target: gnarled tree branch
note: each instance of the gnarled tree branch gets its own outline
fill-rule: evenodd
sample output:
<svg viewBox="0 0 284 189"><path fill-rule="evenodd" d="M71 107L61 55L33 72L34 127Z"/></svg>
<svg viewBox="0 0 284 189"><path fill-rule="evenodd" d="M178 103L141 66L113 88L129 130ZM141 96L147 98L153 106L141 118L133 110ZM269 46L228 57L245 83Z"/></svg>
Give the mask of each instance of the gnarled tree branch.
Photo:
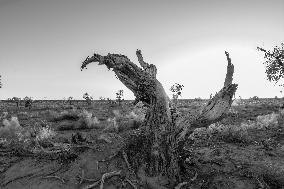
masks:
<svg viewBox="0 0 284 189"><path fill-rule="evenodd" d="M227 72L223 88L215 95L201 111L193 115L189 115L183 118L177 123L173 122L170 112L169 105L169 99L161 83L156 78L157 69L155 65L144 62L144 61L140 50L135 51L142 69L130 61L126 56L118 54L109 54L106 56L95 54L91 57L88 57L82 64L81 69L84 69L90 63L97 62L101 65L106 65L108 69L112 69L120 81L133 92L137 99L148 105L149 106L144 125L146 131L144 144L141 149L137 149L141 155L144 159L142 161L146 164L147 170L151 172L154 177L164 172L172 181L179 180L180 171L178 163L179 156L178 153L178 141L196 128L201 127L205 127L223 118L224 115L232 103L232 98L237 88L237 84L232 84L234 69L234 67L229 56L229 53L225 52L227 57L228 64L227 68Z"/></svg>
<svg viewBox="0 0 284 189"><path fill-rule="evenodd" d="M144 62L143 57L141 52L142 51L137 49L136 54L138 58L138 61L143 69L148 73L151 77L156 78L157 70L156 66L152 64L147 64L149 63Z"/></svg>
<svg viewBox="0 0 284 189"><path fill-rule="evenodd" d="M192 115L188 115L178 121L178 128L182 129L182 130L179 135L179 140L181 140L185 139L187 135L191 133L194 129L202 127L206 127L213 123L218 121L224 118L224 116L229 109L232 103L232 98L235 93L237 89L238 84L232 84L233 79L234 67L229 56L229 53L225 51L226 56L228 61L226 77L225 79L224 86L200 111Z"/></svg>

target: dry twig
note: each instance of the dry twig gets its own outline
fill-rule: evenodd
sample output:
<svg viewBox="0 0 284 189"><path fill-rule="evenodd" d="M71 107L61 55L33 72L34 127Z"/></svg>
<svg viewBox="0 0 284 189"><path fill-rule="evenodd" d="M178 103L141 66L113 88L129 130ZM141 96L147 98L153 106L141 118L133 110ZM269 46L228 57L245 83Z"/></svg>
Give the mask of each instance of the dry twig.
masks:
<svg viewBox="0 0 284 189"><path fill-rule="evenodd" d="M188 182L181 182L183 183L179 183L175 188L176 189L180 189L184 186L188 184Z"/></svg>
<svg viewBox="0 0 284 189"><path fill-rule="evenodd" d="M49 175L49 176L42 177L43 179L54 178L59 180L63 183L65 183L65 180L62 178L58 176L53 175Z"/></svg>
<svg viewBox="0 0 284 189"><path fill-rule="evenodd" d="M121 174L121 171L112 171L114 172L105 173L102 177L100 187L100 189L103 189L103 186L106 179L111 177L116 176Z"/></svg>
<svg viewBox="0 0 284 189"><path fill-rule="evenodd" d="M120 175L121 173L121 171L114 171L112 172L111 172L103 174L102 179L101 177L101 181L97 181L94 183L85 187L84 188L84 189L88 189L92 188L96 186L100 183L100 189L104 189L103 188L105 180L114 176Z"/></svg>
<svg viewBox="0 0 284 189"><path fill-rule="evenodd" d="M126 155L125 151L122 151L123 158L126 163L127 166L130 171L132 171L132 169L128 160L127 153Z"/></svg>
<svg viewBox="0 0 284 189"><path fill-rule="evenodd" d="M129 183L134 189L137 189L136 185L130 180L126 178L125 181Z"/></svg>
<svg viewBox="0 0 284 189"><path fill-rule="evenodd" d="M100 180L96 179L93 179L85 178L85 172L82 168L81 176L78 176L80 180L79 183L80 184L81 184L85 181L92 182L96 182L101 180L99 179Z"/></svg>
<svg viewBox="0 0 284 189"><path fill-rule="evenodd" d="M189 180L194 181L195 181L198 175L198 173L196 172L194 177Z"/></svg>

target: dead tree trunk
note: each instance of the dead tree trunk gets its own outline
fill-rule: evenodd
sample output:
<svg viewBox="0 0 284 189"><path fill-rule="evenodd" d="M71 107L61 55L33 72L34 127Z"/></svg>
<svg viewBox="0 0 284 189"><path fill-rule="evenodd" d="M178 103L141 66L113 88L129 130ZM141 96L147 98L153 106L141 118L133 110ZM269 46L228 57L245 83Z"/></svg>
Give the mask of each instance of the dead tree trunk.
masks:
<svg viewBox="0 0 284 189"><path fill-rule="evenodd" d="M139 147L144 156L139 156L139 157L146 167L146 173L151 176L166 175L170 180L174 182L179 180L180 172L178 163L179 159L178 151L179 145L182 145L182 141L186 141L186 136L192 132L196 128L201 127L205 127L223 118L224 114L228 109L232 102L232 97L237 89L237 85L232 83L234 68L229 57L229 54L226 52L228 62L226 79L223 89L215 95L203 109L195 115L189 115L181 119L177 122L173 121L170 110L170 100L165 91L162 85L156 78L157 70L155 65L144 62L140 49L136 53L140 64L142 68L131 62L126 56L118 54L109 54L105 57L95 53L92 57L87 57L81 66L81 70L85 68L90 63L97 62L101 65L106 65L108 69L112 69L120 81L133 92L136 98L136 101L141 101L148 106L148 110L143 128L142 127L144 140L142 141L143 145Z"/></svg>
<svg viewBox="0 0 284 189"><path fill-rule="evenodd" d="M197 128L204 127L208 126L213 123L219 121L224 118L225 115L228 111L231 106L232 102L232 99L237 89L237 84L232 84L233 79L234 67L229 56L229 53L225 51L225 52L227 59L228 64L227 67L227 71L225 79L223 88L212 98L210 100L202 109L194 114L191 113L184 117L179 120L178 119L177 126L180 130L181 131L179 134L179 141L182 140L195 129Z"/></svg>

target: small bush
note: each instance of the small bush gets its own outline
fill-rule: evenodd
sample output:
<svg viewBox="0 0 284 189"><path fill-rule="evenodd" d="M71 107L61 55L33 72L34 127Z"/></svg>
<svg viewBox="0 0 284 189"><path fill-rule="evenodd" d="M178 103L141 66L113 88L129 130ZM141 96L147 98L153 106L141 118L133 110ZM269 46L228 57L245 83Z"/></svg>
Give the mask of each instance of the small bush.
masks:
<svg viewBox="0 0 284 189"><path fill-rule="evenodd" d="M278 124L278 119L279 115L275 113L273 113L271 114L259 116L256 119L257 125L261 128L267 128L273 126L277 126Z"/></svg>
<svg viewBox="0 0 284 189"><path fill-rule="evenodd" d="M232 102L232 106L238 106L242 104L243 104L243 100L241 99L236 99Z"/></svg>
<svg viewBox="0 0 284 189"><path fill-rule="evenodd" d="M9 139L17 138L18 133L19 133L24 130L23 129L20 125L17 117L11 117L11 118L10 122L8 119L4 119L3 122L4 127L0 127L0 138L4 138Z"/></svg>
<svg viewBox="0 0 284 189"><path fill-rule="evenodd" d="M251 137L249 135L246 127L242 127L234 125L226 125L214 123L215 124L211 124L208 128L199 128L195 129L193 133L189 136L189 138L195 141L203 142L201 141L207 140L214 137L215 138L220 139L226 142L243 143L247 143L251 141Z"/></svg>
<svg viewBox="0 0 284 189"><path fill-rule="evenodd" d="M56 133L52 130L46 125L45 127L37 126L24 128L20 126L17 117L12 117L10 121L6 119L3 122L4 127L0 127L0 137L3 144L4 142L9 145L14 145L11 147L19 149L26 149L24 150L35 148L42 146L44 146L42 144L50 143L49 139L55 135Z"/></svg>
<svg viewBox="0 0 284 189"><path fill-rule="evenodd" d="M98 117L94 117L93 114L88 112L89 111L83 110L83 112L79 114L80 119L79 120L80 123L82 123L82 127L81 128L85 127L90 128L99 128L99 123L100 123L98 119L96 118Z"/></svg>
<svg viewBox="0 0 284 189"><path fill-rule="evenodd" d="M113 110L113 114L114 114L116 118L118 118L122 117L122 116L119 111L120 110Z"/></svg>
<svg viewBox="0 0 284 189"><path fill-rule="evenodd" d="M36 140L40 141L43 140L49 139L55 136L56 133L49 127L48 126L46 127L41 127L36 135Z"/></svg>
<svg viewBox="0 0 284 189"><path fill-rule="evenodd" d="M104 131L111 132L118 132L119 130L119 126L117 122L117 118L115 117L113 118L108 118L107 121L108 122L106 128L105 127Z"/></svg>
<svg viewBox="0 0 284 189"><path fill-rule="evenodd" d="M139 121L143 121L145 118L145 114L143 112L135 111L131 111L130 113L126 115L126 119L127 118L131 120Z"/></svg>
<svg viewBox="0 0 284 189"><path fill-rule="evenodd" d="M249 135L248 130L246 128L233 125L229 125L227 126L221 126L225 128L221 131L223 132L219 132L219 136L217 136L223 140L223 141L237 143L247 143L251 142L252 139L251 138Z"/></svg>
<svg viewBox="0 0 284 189"><path fill-rule="evenodd" d="M146 113L147 109L147 108L144 107L143 103L139 102L138 102L135 106L133 110L126 115L126 118L140 122L144 120L145 118Z"/></svg>

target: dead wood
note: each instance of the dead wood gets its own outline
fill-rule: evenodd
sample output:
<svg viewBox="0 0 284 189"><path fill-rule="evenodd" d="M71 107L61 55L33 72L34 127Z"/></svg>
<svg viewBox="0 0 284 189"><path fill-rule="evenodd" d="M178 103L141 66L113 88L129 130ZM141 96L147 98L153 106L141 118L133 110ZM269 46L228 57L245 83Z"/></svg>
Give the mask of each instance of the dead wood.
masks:
<svg viewBox="0 0 284 189"><path fill-rule="evenodd" d="M106 179L111 178L111 177L121 175L121 171L115 171L111 172L103 174L103 175L100 181L97 181L94 183L83 188L85 189L89 189L94 187L98 185L99 183L100 185L100 189L103 189L104 184Z"/></svg>
<svg viewBox="0 0 284 189"><path fill-rule="evenodd" d="M48 175L50 176L45 176L41 178L46 179L52 178L60 180L62 183L65 183L65 180L62 178L58 176L54 175Z"/></svg>
<svg viewBox="0 0 284 189"><path fill-rule="evenodd" d="M85 68L89 64L93 62L97 62L101 65L105 65L109 69L111 69L122 83L134 93L136 101L140 101L148 107L144 123L141 129L126 139L126 143L129 149L125 151L128 157L134 156L139 159L140 163L145 163L146 167L145 173L150 176L155 177L162 174L167 175L169 179L175 183L180 180L179 149L183 143L179 141L185 141L188 135L196 128L209 126L210 124L220 120L224 117L231 105L233 96L237 88L237 84L232 84L234 67L229 56L229 53L225 52L228 61L226 79L225 77L224 86L202 109L194 115L190 114L182 118L176 122L172 119L170 108L170 101L162 85L156 78L157 70L155 65L146 63L143 59L141 51L137 49L136 53L139 62L142 68L131 62L126 56L118 54L109 54L106 56L95 54L91 57L87 57L85 61L82 63L81 70ZM138 157L131 153L131 148L138 153ZM134 143L141 145L136 147Z"/></svg>
<svg viewBox="0 0 284 189"><path fill-rule="evenodd" d="M177 127L182 130L179 134L179 141L182 140L191 133L194 129L202 127L206 127L215 122L219 121L224 118L226 114L231 106L232 102L232 99L237 89L237 84L232 83L233 79L234 67L229 56L229 53L225 51L228 63L227 67L227 71L225 79L223 88L212 98L209 101L200 111L195 114L189 114L186 116L177 121Z"/></svg>

